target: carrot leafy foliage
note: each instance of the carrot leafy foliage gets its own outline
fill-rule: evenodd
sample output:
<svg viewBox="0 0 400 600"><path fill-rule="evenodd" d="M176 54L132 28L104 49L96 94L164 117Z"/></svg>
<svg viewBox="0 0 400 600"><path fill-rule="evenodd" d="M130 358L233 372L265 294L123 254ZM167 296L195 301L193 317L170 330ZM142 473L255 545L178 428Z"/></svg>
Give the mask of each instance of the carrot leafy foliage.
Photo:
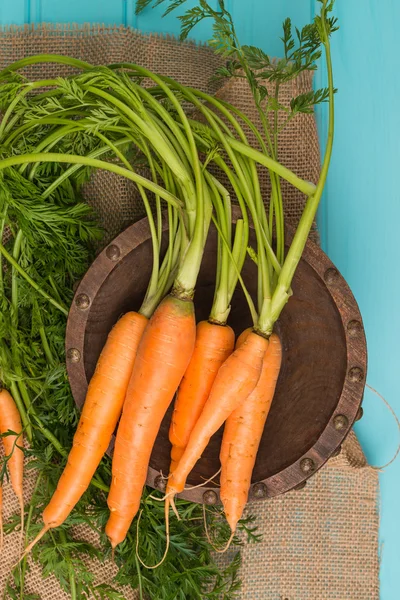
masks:
<svg viewBox="0 0 400 600"><path fill-rule="evenodd" d="M0 200L1 255L0 264L0 378L3 385L9 388L19 407L23 420L25 434L30 440L28 470L38 478L33 496L26 508L26 534L31 540L42 526L41 516L54 491L65 463L79 416L71 394L65 366L65 341L66 311L72 300L74 283L84 274L92 259L102 234L91 210L81 197L81 184L91 176L92 168L83 168L62 179L70 165L58 163L42 163L28 167L10 167L1 171ZM33 558L41 565L44 576L55 575L61 586L73 600L96 599L124 600L120 585L140 590L141 597L167 600L199 597L214 600L235 598L240 585L239 575L240 555L238 551L226 568L220 568L204 535L201 506L185 501L177 501L182 520L171 520L171 547L166 561L155 571L147 571L139 565L136 555L136 519L127 539L115 555L118 571L114 581L97 584L87 565L87 559L103 560L110 556L109 545L103 533L109 512L106 501L111 472L110 460L106 457L101 464L91 486L64 525L48 534L34 549ZM39 117L51 119L61 107L52 99L46 98L40 103L22 103L13 126L6 129L1 140L1 158L34 151L60 124L34 122ZM165 549L163 505L150 498L146 489L142 502L143 513L140 524L140 556L147 563L157 562ZM105 132L116 123L106 115L108 107L99 103L98 112L91 112L89 128L64 137L56 145L57 152L90 155L102 149L104 158L115 158L96 135L97 131ZM21 570L16 567L8 579L4 599L36 600L39 596L25 592L24 581L30 564L24 559ZM13 76L13 94L0 86L0 101L4 111L23 88L24 81ZM242 531L253 540L257 539L252 518L242 520ZM79 91L70 89L70 98L63 105L63 110L81 110L74 98ZM94 537L91 543L80 538L79 527L83 525L90 527ZM4 526L7 533L19 527L19 518L15 516ZM221 544L229 537L228 531L217 529ZM18 136L18 129L29 123L35 124ZM22 272L37 283L38 289L33 288ZM53 299L60 308L49 302L43 292ZM7 257L11 257L20 270L14 267ZM15 134L13 144L6 142Z"/></svg>

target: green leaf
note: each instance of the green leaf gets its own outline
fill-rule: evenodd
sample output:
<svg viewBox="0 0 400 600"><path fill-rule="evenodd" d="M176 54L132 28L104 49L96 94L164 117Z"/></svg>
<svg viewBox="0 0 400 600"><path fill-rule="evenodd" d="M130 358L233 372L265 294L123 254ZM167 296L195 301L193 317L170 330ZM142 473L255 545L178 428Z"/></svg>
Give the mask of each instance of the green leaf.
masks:
<svg viewBox="0 0 400 600"><path fill-rule="evenodd" d="M268 99L268 104L267 102L266 110L271 111L280 111L289 112L289 108L285 106L280 103L279 102L274 96L270 96Z"/></svg>
<svg viewBox="0 0 400 600"><path fill-rule="evenodd" d="M284 53L286 58L288 59L291 51L295 47L295 43L292 36L292 30L291 21L288 17L283 24L283 36L281 39L284 44Z"/></svg>
<svg viewBox="0 0 400 600"><path fill-rule="evenodd" d="M312 113L315 105L328 101L329 97L329 88L322 88L317 90L304 93L292 99L290 105L291 109L294 114L299 113Z"/></svg>
<svg viewBox="0 0 400 600"><path fill-rule="evenodd" d="M241 47L244 57L248 64L251 69L264 69L270 65L270 60L268 55L263 51L259 48L254 46L245 45Z"/></svg>

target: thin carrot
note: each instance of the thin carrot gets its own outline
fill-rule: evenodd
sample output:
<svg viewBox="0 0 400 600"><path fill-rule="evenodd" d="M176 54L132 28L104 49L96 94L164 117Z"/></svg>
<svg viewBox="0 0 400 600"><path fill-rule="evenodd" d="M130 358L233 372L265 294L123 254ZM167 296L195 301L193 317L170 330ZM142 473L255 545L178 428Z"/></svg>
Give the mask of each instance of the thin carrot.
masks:
<svg viewBox="0 0 400 600"><path fill-rule="evenodd" d="M224 362L233 351L235 336L231 327L217 324L207 321L203 321L197 324L196 333L196 341L194 351L190 362L177 393L169 433L169 438L172 445L170 473L174 471L182 455L187 444L192 430L199 417L206 402L219 369Z"/></svg>
<svg viewBox="0 0 400 600"><path fill-rule="evenodd" d="M167 409L170 404L190 361L195 343L196 329L193 302L169 295L161 303L150 320L139 348L125 400L122 414L117 433L112 466L112 481L107 503L111 512L106 528L106 533L113 548L124 540L131 523L139 508L142 491L146 478L151 452L163 418Z"/></svg>
<svg viewBox="0 0 400 600"><path fill-rule="evenodd" d="M274 395L280 370L282 353L281 343L277 334L271 334L269 341L269 345L264 357L261 375L257 386L244 403L237 408L226 421L221 448L220 457L221 463L220 494L226 517L232 532L236 530L237 523L241 517L248 498L248 494L251 483L251 478L265 424ZM238 340L237 344L244 343L243 338Z"/></svg>
<svg viewBox="0 0 400 600"><path fill-rule="evenodd" d="M21 513L21 540L23 539L24 521L23 479L24 459L24 454L21 448L23 443L22 427L20 415L17 407L10 393L3 388L0 392L0 433L3 434L10 430L17 435L7 435L2 438L4 446L8 469L13 490L18 499ZM1 513L2 503L2 490L0 481L0 490L1 494L0 499L1 547L3 540L3 529Z"/></svg>
<svg viewBox="0 0 400 600"><path fill-rule="evenodd" d="M58 483L57 488L43 513L44 527L35 539L25 550L26 555L41 537L50 529L57 527L63 523L88 487L97 467L107 449L121 413L126 391L135 360L138 346L148 321L146 317L136 312L127 312L115 325L109 335L97 363L95 372L90 382L82 412L69 455L67 464Z"/></svg>
<svg viewBox="0 0 400 600"><path fill-rule="evenodd" d="M260 377L263 359L268 345L268 340L252 331L244 343L231 354L219 370L209 397L199 418L191 434L185 451L181 458L177 467L169 478L168 489L171 495L181 492L184 488L187 477L206 447L212 435L219 429L234 410L243 403L256 386Z"/></svg>

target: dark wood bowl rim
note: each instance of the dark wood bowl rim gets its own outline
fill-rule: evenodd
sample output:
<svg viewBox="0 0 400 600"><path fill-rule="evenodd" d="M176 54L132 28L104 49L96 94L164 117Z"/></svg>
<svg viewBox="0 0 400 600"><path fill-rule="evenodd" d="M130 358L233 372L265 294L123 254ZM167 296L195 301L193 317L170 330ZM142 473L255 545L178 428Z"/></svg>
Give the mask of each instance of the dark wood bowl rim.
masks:
<svg viewBox="0 0 400 600"><path fill-rule="evenodd" d="M346 342L347 354L347 371L341 395L334 413L317 441L306 453L288 467L262 481L252 484L249 496L249 500L259 500L278 495L303 486L305 481L317 471L340 447L355 422L363 397L366 376L367 362L366 340L360 312L354 296L345 280L324 252L315 243L308 241L302 257L309 264L325 285L335 304L340 315ZM147 219L143 219L129 227L114 239L97 257L79 284L71 306L67 322L66 339L67 370L73 395L78 406L82 406L84 398L81 391L87 389L88 382L86 377L83 360L85 331L91 302L110 273L123 258L148 239L149 233ZM214 504L219 502L218 488L205 486L183 492L180 497L196 502ZM149 467L147 482L150 487L162 489L163 481L158 471ZM234 211L234 221L239 215ZM164 221L164 230L168 225Z"/></svg>

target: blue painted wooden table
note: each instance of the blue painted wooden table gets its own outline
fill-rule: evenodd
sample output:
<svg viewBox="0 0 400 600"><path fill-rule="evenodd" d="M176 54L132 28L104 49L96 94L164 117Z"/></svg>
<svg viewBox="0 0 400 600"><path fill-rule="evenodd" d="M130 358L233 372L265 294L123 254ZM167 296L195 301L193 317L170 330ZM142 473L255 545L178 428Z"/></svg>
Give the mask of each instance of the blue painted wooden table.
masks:
<svg viewBox="0 0 400 600"><path fill-rule="evenodd" d="M397 304L400 294L400 187L395 179L400 172L400 113L399 109L400 83L398 68L400 5L398 0L336 0L336 11L340 21L340 30L333 38L333 55L335 83L338 88L335 148L327 187L319 218L323 247L348 281L359 303L366 329L369 352L369 383L383 394L400 414L400 399L398 394L400 354L398 343L400 328L400 311ZM134 14L135 0L11 0L0 0L0 23L71 22L95 22L124 24L148 31L178 33L175 15L161 20L162 9L148 10L138 18ZM225 0L235 19L242 42L258 45L272 55L280 55L280 23L288 15L298 27L310 21L316 0ZM380 538L382 543L381 600L398 600L400 596L400 572L398 565L400 554L400 521L397 507L400 488L400 462L398 461L381 475L381 521ZM397 428L387 410L379 400L367 390L364 403L365 417L355 428L371 464L382 464L392 456L398 441ZM196 40L208 40L210 26L203 23L195 31ZM320 135L323 141L326 122L324 110L318 113Z"/></svg>

